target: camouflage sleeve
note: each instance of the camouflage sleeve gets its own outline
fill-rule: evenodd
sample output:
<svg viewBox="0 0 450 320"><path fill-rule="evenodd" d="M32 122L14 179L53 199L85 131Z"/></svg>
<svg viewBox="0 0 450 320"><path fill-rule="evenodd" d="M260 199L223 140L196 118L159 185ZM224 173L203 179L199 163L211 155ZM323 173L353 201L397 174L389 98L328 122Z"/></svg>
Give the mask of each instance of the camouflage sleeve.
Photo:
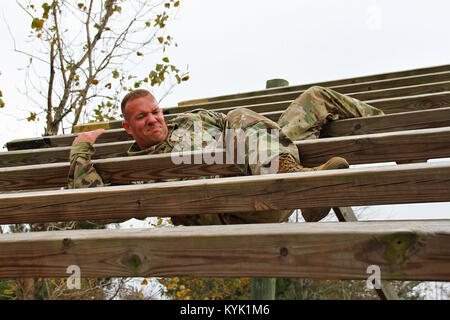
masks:
<svg viewBox="0 0 450 320"><path fill-rule="evenodd" d="M81 142L71 147L70 158L70 165L68 181L68 185L69 189L99 187L106 186L101 177L95 169L91 161L91 158L95 151L95 150L91 143L85 142ZM104 225L114 223L121 223L127 219L104 219L103 220L87 221L77 221L76 225L84 230L88 225L88 229L97 228L103 228Z"/></svg>
<svg viewBox="0 0 450 320"><path fill-rule="evenodd" d="M70 165L68 181L68 185L69 189L81 188L100 187L105 186L105 185L101 177L95 169L91 161L91 158L95 151L95 150L91 143L87 142L81 142L73 146L72 146L70 154Z"/></svg>
<svg viewBox="0 0 450 320"><path fill-rule="evenodd" d="M205 122L207 124L212 125L223 130L226 128L226 115L222 113L204 109L196 109L190 112L192 113L196 113L200 116L201 120Z"/></svg>

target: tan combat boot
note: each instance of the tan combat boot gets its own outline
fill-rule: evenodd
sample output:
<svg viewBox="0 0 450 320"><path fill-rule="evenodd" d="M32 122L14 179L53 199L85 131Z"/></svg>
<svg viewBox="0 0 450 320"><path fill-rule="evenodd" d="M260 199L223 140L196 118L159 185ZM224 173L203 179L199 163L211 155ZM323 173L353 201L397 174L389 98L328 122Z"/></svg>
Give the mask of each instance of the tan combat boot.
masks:
<svg viewBox="0 0 450 320"><path fill-rule="evenodd" d="M279 156L279 168L278 173L305 172L324 170L342 169L349 168L349 164L344 158L338 157L333 157L323 164L319 166L311 168L307 168L302 166L289 154L283 154ZM332 208L319 207L317 208L309 208L301 209L302 215L307 222L315 222L319 221L327 216L331 209Z"/></svg>

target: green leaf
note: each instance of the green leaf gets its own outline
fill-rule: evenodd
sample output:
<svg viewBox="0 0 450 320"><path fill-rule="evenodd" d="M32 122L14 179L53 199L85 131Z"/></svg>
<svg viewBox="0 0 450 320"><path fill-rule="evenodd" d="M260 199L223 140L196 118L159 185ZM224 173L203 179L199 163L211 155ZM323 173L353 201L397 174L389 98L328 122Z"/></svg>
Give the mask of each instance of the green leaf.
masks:
<svg viewBox="0 0 450 320"><path fill-rule="evenodd" d="M36 29L36 31L40 31L43 27L44 23L44 20L38 18L34 18L32 22L31 27L32 29Z"/></svg>
<svg viewBox="0 0 450 320"><path fill-rule="evenodd" d="M174 7L178 7L179 5L179 1L177 1L174 3Z"/></svg>
<svg viewBox="0 0 450 320"><path fill-rule="evenodd" d="M161 60L167 63L169 63L169 61L168 57L165 57Z"/></svg>

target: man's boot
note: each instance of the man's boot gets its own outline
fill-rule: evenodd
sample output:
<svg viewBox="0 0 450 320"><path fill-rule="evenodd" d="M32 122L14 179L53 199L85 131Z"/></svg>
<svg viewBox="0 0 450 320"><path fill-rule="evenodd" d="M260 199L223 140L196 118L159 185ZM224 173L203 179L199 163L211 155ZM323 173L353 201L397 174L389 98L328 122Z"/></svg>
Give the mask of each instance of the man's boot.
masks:
<svg viewBox="0 0 450 320"><path fill-rule="evenodd" d="M333 157L323 164L319 166L311 168L307 168L302 166L289 154L283 154L279 156L279 168L277 173L307 172L323 170L344 169L349 168L349 164L344 158L338 157ZM319 207L317 208L309 208L301 209L302 215L307 222L316 222L322 219L327 216L331 209L332 208L326 207Z"/></svg>

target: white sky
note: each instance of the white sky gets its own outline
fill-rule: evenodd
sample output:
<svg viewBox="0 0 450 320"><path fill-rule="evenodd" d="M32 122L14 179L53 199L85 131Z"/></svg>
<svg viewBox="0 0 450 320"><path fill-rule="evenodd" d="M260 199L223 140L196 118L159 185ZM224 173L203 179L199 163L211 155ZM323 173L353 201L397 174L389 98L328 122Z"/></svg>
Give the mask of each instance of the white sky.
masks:
<svg viewBox="0 0 450 320"><path fill-rule="evenodd" d="M296 1L251 0L241 1L197 0L193 1L181 1L180 10L168 30L180 46L168 52L171 62L181 67L188 67L191 79L178 87L162 103L162 107L175 106L178 101L263 89L267 79L284 78L293 85L446 64L450 64L450 18L450 0L413 1L409 0L350 0L340 1L330 0ZM15 139L41 136L43 124L30 123L25 120L17 121L27 116L27 102L18 90L24 84L24 71L19 69L25 65L28 58L13 51L13 43L6 27L5 20L14 34L18 48L25 41L29 31L30 21L14 1L2 1L0 5L1 14L0 85L7 106L0 113L0 145ZM410 215L410 209L398 210L414 206L389 206L389 210L395 217L406 218ZM449 217L448 210L439 210L438 217ZM430 209L427 204L426 209L428 216Z"/></svg>

